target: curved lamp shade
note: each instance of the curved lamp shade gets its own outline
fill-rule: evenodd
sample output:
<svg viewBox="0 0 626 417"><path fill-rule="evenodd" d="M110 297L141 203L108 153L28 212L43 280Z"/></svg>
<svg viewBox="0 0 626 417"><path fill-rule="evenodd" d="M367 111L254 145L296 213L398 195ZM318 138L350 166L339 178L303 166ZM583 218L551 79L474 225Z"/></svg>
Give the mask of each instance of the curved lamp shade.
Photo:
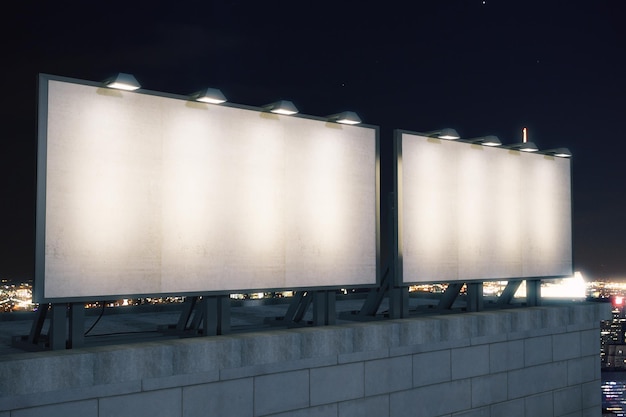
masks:
<svg viewBox="0 0 626 417"><path fill-rule="evenodd" d="M462 141L477 144L481 144L485 146L492 146L492 147L501 145L501 142L497 136L493 135L488 135L486 136L469 139L465 139Z"/></svg>
<svg viewBox="0 0 626 417"><path fill-rule="evenodd" d="M443 128L443 129L432 131L426 132L422 134L425 136L431 137L435 138L453 140L460 139L460 136L455 129L449 128Z"/></svg>
<svg viewBox="0 0 626 417"><path fill-rule="evenodd" d="M538 151L538 149L536 145L532 142L520 142L522 143L517 143L507 146L508 148L524 152L534 152Z"/></svg>
<svg viewBox="0 0 626 417"><path fill-rule="evenodd" d="M298 109L296 107L291 101L285 100L281 100L276 102L268 104L263 106L263 110L264 109L273 113L286 115L290 115L298 113Z"/></svg>
<svg viewBox="0 0 626 417"><path fill-rule="evenodd" d="M340 113L331 115L326 118L330 121L343 124L354 125L359 124L362 122L359 116L355 112L349 111L345 111Z"/></svg>
<svg viewBox="0 0 626 417"><path fill-rule="evenodd" d="M207 88L190 95L195 100L201 102L213 104L220 104L226 102L226 98L220 90L215 88Z"/></svg>
<svg viewBox="0 0 626 417"><path fill-rule="evenodd" d="M110 88L119 89L129 91L138 90L141 86L136 79L132 74L123 73L119 73L114 76L104 81L104 85Z"/></svg>
<svg viewBox="0 0 626 417"><path fill-rule="evenodd" d="M550 149L548 150L543 151L543 153L557 157L559 157L568 158L572 156L572 154L568 148L561 147L561 148Z"/></svg>

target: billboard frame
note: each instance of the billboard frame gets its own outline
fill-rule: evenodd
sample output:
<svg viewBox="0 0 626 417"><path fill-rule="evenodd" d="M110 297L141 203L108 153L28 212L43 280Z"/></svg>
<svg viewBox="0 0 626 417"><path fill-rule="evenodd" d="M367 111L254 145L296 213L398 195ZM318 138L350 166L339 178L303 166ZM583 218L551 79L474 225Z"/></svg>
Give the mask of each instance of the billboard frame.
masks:
<svg viewBox="0 0 626 417"><path fill-rule="evenodd" d="M41 73L38 77L37 140L36 190L35 237L35 276L33 290L33 301L39 303L61 303L153 297L220 295L236 293L271 292L290 290L334 290L342 288L350 289L355 288L374 288L380 285L381 279L380 181L380 130L378 126L361 123L357 128L373 129L375 140L375 159L374 163L375 191L375 258L375 282L370 284L329 285L288 288L278 287L243 288L235 290L222 290L200 291L125 293L89 296L51 297L45 297L46 227L46 203L47 191L46 187L48 144L48 115L49 81L56 81L110 90L103 83ZM196 103L189 95L181 95L154 91L141 88L131 92L125 90L124 94L139 94ZM206 104L210 106L217 106L263 113L267 113L266 108L243 105L226 102L219 104ZM287 117L304 119L322 122L333 125L338 124L325 117L320 117L298 113Z"/></svg>
<svg viewBox="0 0 626 417"><path fill-rule="evenodd" d="M404 281L403 248L403 191L404 185L402 180L403 164L402 135L406 134L425 137L423 133L402 129L394 129L393 134L393 186L395 210L393 212L393 242L392 255L395 268L393 279L393 285L397 287L406 287L412 285L435 283L476 283L498 281L516 281L521 280L531 281L567 278L572 275L528 276L520 277L495 277L451 280L439 279L420 281ZM573 272L575 263L573 245L573 236L574 232L572 210L573 212L573 168L572 157L568 157L569 162L570 196L570 214L569 218L570 234L570 257ZM533 153L549 156L553 156L540 150ZM432 138L438 140L447 141L449 139ZM468 143L461 139L456 142ZM510 150L506 146L498 146Z"/></svg>

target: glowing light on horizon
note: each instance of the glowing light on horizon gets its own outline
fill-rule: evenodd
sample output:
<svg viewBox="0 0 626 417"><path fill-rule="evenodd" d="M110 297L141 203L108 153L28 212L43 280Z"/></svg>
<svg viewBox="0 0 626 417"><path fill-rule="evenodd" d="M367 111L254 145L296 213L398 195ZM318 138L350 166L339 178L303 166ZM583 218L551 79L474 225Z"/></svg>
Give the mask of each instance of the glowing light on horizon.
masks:
<svg viewBox="0 0 626 417"><path fill-rule="evenodd" d="M580 299L586 298L587 285L585 279L580 271L576 271L572 277L542 282L541 293L542 298ZM526 286L524 281L516 293L514 297L526 297Z"/></svg>

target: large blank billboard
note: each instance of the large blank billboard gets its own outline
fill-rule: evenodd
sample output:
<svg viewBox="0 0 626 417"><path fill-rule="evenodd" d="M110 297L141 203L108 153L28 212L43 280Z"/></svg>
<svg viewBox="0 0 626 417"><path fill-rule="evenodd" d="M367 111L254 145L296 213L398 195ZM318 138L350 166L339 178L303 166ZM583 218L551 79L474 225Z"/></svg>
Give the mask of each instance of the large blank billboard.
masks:
<svg viewBox="0 0 626 417"><path fill-rule="evenodd" d="M94 299L141 295L221 293L250 290L364 286L378 283L379 186L378 128L370 126L347 126L307 117L277 115L250 108L192 102L184 97L145 92L129 92L103 88L96 84L40 75L36 274L35 301Z"/></svg>
<svg viewBox="0 0 626 417"><path fill-rule="evenodd" d="M435 139L404 131L395 131L397 200L398 252L399 263L397 275L399 282L407 283L572 276L571 223L571 163L570 159L449 140Z"/></svg>

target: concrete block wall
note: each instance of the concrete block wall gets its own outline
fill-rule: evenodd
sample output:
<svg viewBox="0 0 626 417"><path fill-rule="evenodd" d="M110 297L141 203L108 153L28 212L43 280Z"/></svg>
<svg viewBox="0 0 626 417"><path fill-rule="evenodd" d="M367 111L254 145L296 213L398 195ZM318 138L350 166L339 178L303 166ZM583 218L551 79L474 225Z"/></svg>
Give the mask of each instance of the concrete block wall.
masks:
<svg viewBox="0 0 626 417"><path fill-rule="evenodd" d="M57 416L107 417L112 416L182 416L367 417L444 416L448 417L599 416L601 412L599 324L610 316L609 305L593 303L573 303L564 305L445 315L211 337L61 351L16 354L0 357L0 417Z"/></svg>

